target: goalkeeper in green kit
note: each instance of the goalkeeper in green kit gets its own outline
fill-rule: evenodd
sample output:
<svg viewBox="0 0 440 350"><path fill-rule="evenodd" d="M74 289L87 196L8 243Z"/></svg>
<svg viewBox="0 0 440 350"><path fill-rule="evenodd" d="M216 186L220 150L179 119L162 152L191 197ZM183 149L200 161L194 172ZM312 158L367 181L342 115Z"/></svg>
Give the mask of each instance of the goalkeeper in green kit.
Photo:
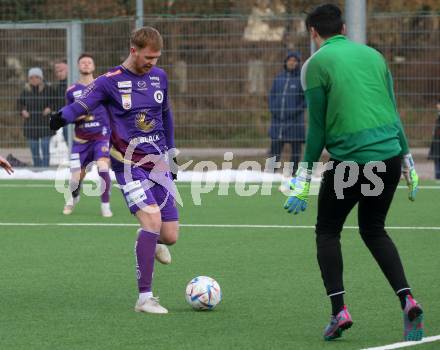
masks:
<svg viewBox="0 0 440 350"><path fill-rule="evenodd" d="M385 230L385 220L402 172L409 187L409 199L414 202L418 184L418 178L396 106L392 78L384 58L379 52L367 46L350 41L343 34L345 30L340 9L334 5L326 4L318 7L306 17L306 25L312 39L319 49L302 65L301 80L307 101L309 114L309 125L304 158L290 184L291 191L284 206L287 211L296 214L306 209L311 178L313 163L318 161L324 146L330 154L330 161L326 164L319 191L316 230L317 257L324 284L332 305L332 314L330 322L324 331L324 340L330 340L340 337L343 331L352 326L353 322L344 300L343 267L340 240L340 234L347 216L356 204L358 205L358 220L360 235L398 297L403 311L405 340L421 340L423 336L423 309L412 296L397 249Z"/></svg>

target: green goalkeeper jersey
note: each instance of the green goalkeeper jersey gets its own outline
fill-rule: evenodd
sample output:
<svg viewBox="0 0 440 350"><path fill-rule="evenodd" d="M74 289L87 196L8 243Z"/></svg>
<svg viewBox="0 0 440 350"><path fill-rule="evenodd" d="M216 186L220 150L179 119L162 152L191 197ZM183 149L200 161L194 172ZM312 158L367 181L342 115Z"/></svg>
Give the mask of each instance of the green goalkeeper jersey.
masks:
<svg viewBox="0 0 440 350"><path fill-rule="evenodd" d="M336 35L325 41L320 48L305 62L301 72L301 80L308 105L309 125L308 129L304 161L309 163L318 161L324 146L333 158L340 161L354 161L360 164L364 164L370 161L380 161L402 154L408 153L408 145L396 107L392 78L384 58L379 52L365 45L359 44L349 40L344 35Z"/></svg>

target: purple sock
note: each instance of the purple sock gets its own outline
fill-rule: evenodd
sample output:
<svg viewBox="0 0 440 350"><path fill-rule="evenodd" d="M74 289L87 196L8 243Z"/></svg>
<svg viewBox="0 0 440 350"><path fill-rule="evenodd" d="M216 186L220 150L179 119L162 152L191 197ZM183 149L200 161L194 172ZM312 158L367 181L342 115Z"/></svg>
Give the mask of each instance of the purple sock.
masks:
<svg viewBox="0 0 440 350"><path fill-rule="evenodd" d="M154 268L155 255L155 251L157 242L159 235L157 234L140 229L138 232L138 237L135 245L136 265L136 271L137 275L138 287L140 293L151 292L151 288Z"/></svg>
<svg viewBox="0 0 440 350"><path fill-rule="evenodd" d="M101 196L101 202L104 203L108 203L110 200L111 182L110 178L109 173L108 171L98 171L99 175L101 178L101 185L104 190Z"/></svg>

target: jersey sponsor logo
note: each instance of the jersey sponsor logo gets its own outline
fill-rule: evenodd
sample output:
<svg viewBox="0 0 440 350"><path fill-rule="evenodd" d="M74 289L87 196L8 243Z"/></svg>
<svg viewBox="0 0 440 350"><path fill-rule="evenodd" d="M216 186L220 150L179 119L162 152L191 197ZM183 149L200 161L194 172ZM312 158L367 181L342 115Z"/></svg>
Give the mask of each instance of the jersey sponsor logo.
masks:
<svg viewBox="0 0 440 350"><path fill-rule="evenodd" d="M160 80L159 76L150 76L150 78L149 76L150 80L160 82Z"/></svg>
<svg viewBox="0 0 440 350"><path fill-rule="evenodd" d="M151 86L156 88L160 88L160 82L154 82L150 84L152 85Z"/></svg>
<svg viewBox="0 0 440 350"><path fill-rule="evenodd" d="M123 72L119 69L113 72L109 72L104 75L107 77L111 77L122 73Z"/></svg>
<svg viewBox="0 0 440 350"><path fill-rule="evenodd" d="M121 94L122 103L122 107L126 110L130 110L132 106L131 94L123 94L122 96Z"/></svg>
<svg viewBox="0 0 440 350"><path fill-rule="evenodd" d="M119 89L119 92L123 94L130 94L132 93L132 89Z"/></svg>
<svg viewBox="0 0 440 350"><path fill-rule="evenodd" d="M137 145L145 143L149 143L156 142L160 140L160 138L158 134L154 134L156 135L152 135L143 137L137 137L130 140L130 144L133 145Z"/></svg>
<svg viewBox="0 0 440 350"><path fill-rule="evenodd" d="M98 122L86 122L84 125L85 128L90 128L99 127L100 125L100 123Z"/></svg>
<svg viewBox="0 0 440 350"><path fill-rule="evenodd" d="M77 90L72 93L72 94L74 98L80 98L82 95L82 90Z"/></svg>
<svg viewBox="0 0 440 350"><path fill-rule="evenodd" d="M144 190L140 181L136 180L128 183L125 185L123 185L123 189L126 201L129 207L130 207L134 205L138 205L145 201L147 198L146 194Z"/></svg>
<svg viewBox="0 0 440 350"><path fill-rule="evenodd" d="M137 128L145 132L149 132L150 131L154 128L155 124L155 121L153 120L149 121L147 120L147 116L148 110L143 110L136 115L135 122Z"/></svg>
<svg viewBox="0 0 440 350"><path fill-rule="evenodd" d="M154 92L154 99L156 102L161 104L163 101L163 92L160 90L158 90Z"/></svg>
<svg viewBox="0 0 440 350"><path fill-rule="evenodd" d="M122 185L122 190L125 192L123 193L127 193L129 192L137 189L142 188L140 180L137 180L129 182L124 185Z"/></svg>
<svg viewBox="0 0 440 350"><path fill-rule="evenodd" d="M117 84L118 88L132 88L132 82L130 81L119 81Z"/></svg>
<svg viewBox="0 0 440 350"><path fill-rule="evenodd" d="M138 190L125 194L126 200L129 207L131 207L135 205L141 205L147 198L147 197L143 189L138 189Z"/></svg>

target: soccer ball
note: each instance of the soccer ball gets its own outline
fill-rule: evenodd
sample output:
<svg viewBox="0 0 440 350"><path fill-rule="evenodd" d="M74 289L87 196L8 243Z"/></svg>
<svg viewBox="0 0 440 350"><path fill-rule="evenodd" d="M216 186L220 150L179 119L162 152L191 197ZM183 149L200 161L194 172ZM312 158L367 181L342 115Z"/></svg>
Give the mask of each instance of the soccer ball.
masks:
<svg viewBox="0 0 440 350"><path fill-rule="evenodd" d="M222 298L221 288L215 279L205 276L199 276L194 278L187 284L185 296L186 300L194 309L199 310L211 310L217 306L220 302Z"/></svg>

